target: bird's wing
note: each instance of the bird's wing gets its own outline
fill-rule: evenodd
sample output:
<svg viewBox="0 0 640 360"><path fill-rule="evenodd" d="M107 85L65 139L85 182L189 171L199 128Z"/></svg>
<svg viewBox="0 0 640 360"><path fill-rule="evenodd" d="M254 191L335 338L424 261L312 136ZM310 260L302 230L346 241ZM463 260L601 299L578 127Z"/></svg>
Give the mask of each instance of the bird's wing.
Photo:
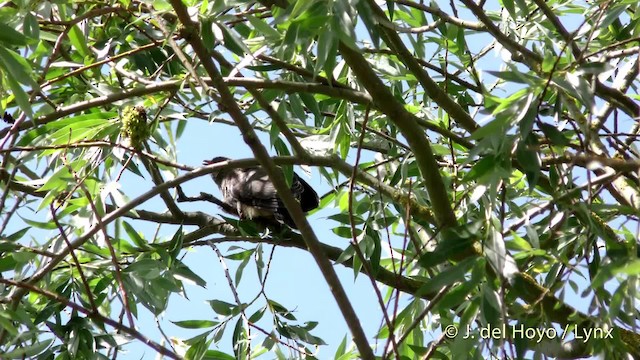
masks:
<svg viewBox="0 0 640 360"><path fill-rule="evenodd" d="M261 168L249 168L239 170L240 174L240 178L234 185L232 189L232 193L235 198L243 204L275 212L282 206L280 202L275 189L266 172Z"/></svg>
<svg viewBox="0 0 640 360"><path fill-rule="evenodd" d="M303 181L294 171L294 173L292 181L291 188L290 188L293 195L299 201L301 196L305 190L305 188L303 184L304 179Z"/></svg>
<svg viewBox="0 0 640 360"><path fill-rule="evenodd" d="M319 198L315 190L304 180L294 173L293 183L291 189L295 197L300 203L301 207L304 212L307 212L316 208L319 206Z"/></svg>
<svg viewBox="0 0 640 360"><path fill-rule="evenodd" d="M235 192L235 197L240 201L246 204L280 213L287 212L286 208L279 197L276 190L265 171L261 168L250 168L243 171L244 178L239 182L238 187ZM312 187L294 172L293 180L290 188L295 199L299 201L303 211L307 212L318 207L319 203L318 195Z"/></svg>

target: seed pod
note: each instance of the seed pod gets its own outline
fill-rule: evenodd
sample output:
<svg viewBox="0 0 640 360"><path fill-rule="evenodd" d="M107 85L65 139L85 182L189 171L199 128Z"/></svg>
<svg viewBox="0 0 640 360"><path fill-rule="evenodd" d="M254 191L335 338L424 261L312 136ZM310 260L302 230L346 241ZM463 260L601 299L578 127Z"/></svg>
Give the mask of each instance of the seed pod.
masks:
<svg viewBox="0 0 640 360"><path fill-rule="evenodd" d="M129 139L131 146L137 149L141 148L146 140L150 137L151 133L150 126L147 122L147 115L145 109L141 106L137 106L133 107L127 107L122 113L122 122L121 135L125 138Z"/></svg>

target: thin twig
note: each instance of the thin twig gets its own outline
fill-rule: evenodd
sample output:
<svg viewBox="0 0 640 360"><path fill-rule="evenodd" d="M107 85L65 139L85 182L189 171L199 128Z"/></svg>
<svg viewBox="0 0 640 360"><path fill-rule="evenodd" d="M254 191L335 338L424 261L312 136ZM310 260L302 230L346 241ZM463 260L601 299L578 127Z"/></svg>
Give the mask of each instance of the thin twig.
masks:
<svg viewBox="0 0 640 360"><path fill-rule="evenodd" d="M365 116L362 123L362 128L358 143L356 150L356 154L355 163L353 167L353 172L350 179L348 191L348 207L349 223L351 230L352 237L351 241L351 245L364 267L367 275L370 280L379 304L386 324L389 330L389 340L392 344L395 353L398 359L400 359L400 354L395 341L395 335L393 325L388 316L382 295L375 280L372 269L364 254L360 248L356 233L353 203L353 196L356 180L356 170L358 167L361 155L362 144L366 133L367 124L369 119L369 106L365 111Z"/></svg>
<svg viewBox="0 0 640 360"><path fill-rule="evenodd" d="M0 278L0 283L13 286L22 289L26 292L31 292L42 295L50 299L54 300L83 314L94 320L108 325L139 340L142 343L147 345L158 353L168 357L172 359L181 360L182 358L174 352L164 347L152 340L146 337L134 328L129 327L110 318L104 316L97 312L92 311L57 294L44 289L39 288L29 283L13 281L8 279Z"/></svg>
<svg viewBox="0 0 640 360"><path fill-rule="evenodd" d="M240 299L237 289L234 284L229 272L229 269L225 263L224 258L222 254L215 244L209 242L209 245L216 254L221 265L229 286L230 290L231 290L241 315L244 322L249 326L250 322L246 314L244 309L245 307ZM251 351L251 343L249 340L247 343L247 359L250 359ZM250 327L247 329L248 333L247 338L250 339Z"/></svg>
<svg viewBox="0 0 640 360"><path fill-rule="evenodd" d="M135 325L130 308L128 295L122 279L120 266L118 262L117 256L114 248L110 241L108 234L106 230L106 225L103 221L99 211L89 191L86 187L83 181L68 162L64 153L61 157L63 162L68 168L74 179L86 197L97 222L97 227L102 234L104 241L108 248L110 253L115 272L114 271L115 277L120 289L124 309L127 315L130 326L134 327ZM70 242L67 242L69 253L73 252L73 247Z"/></svg>
<svg viewBox="0 0 640 360"><path fill-rule="evenodd" d="M98 308L95 302L94 297L88 282L81 265L74 251L71 247L70 242L63 228L58 219L56 214L57 208L53 200L50 205L50 209L53 221L59 231L60 235L69 249L72 258L80 276L82 283L84 287L90 304L93 312L98 313Z"/></svg>

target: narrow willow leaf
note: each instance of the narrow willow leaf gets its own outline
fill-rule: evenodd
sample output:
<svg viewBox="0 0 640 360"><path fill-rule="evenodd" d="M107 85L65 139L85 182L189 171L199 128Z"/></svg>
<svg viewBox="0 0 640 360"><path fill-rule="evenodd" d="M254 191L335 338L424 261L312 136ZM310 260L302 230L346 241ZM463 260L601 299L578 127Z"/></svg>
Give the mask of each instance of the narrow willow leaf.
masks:
<svg viewBox="0 0 640 360"><path fill-rule="evenodd" d="M7 25L0 21L0 42L1 42L8 46L23 46L28 44L28 38L24 35L13 28Z"/></svg>

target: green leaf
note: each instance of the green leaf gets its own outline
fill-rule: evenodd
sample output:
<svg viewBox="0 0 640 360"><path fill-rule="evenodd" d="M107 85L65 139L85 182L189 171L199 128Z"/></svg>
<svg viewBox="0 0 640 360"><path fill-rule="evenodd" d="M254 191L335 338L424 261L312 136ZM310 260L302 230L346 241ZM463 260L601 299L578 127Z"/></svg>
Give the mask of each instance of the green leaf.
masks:
<svg viewBox="0 0 640 360"><path fill-rule="evenodd" d="M606 62L586 62L580 64L578 68L579 70L579 74L599 75L605 72L609 71L613 69L612 65Z"/></svg>
<svg viewBox="0 0 640 360"><path fill-rule="evenodd" d="M294 174L293 165L283 165L281 168L284 177L287 185L290 189L293 182L293 178ZM283 155L279 154L281 156L285 156L287 155Z"/></svg>
<svg viewBox="0 0 640 360"><path fill-rule="evenodd" d="M268 300L268 304L272 312L280 315L289 320L296 320L295 316L287 309L283 306L277 302L273 300Z"/></svg>
<svg viewBox="0 0 640 360"><path fill-rule="evenodd" d="M206 281L199 276L195 273L188 267L184 264L181 261L177 260L172 270L173 275L176 279L181 280L187 280L192 283L194 283L199 286L205 288L206 286Z"/></svg>
<svg viewBox="0 0 640 360"><path fill-rule="evenodd" d="M291 338L303 341L309 344L316 345L326 345L326 343L320 338L310 334L310 333L306 327L302 327L294 325L289 325L287 330L289 335L291 335Z"/></svg>
<svg viewBox="0 0 640 360"><path fill-rule="evenodd" d="M297 94L289 94L288 99L288 104L291 112L294 116L302 122L306 121L307 115L305 111L304 106L300 98Z"/></svg>
<svg viewBox="0 0 640 360"><path fill-rule="evenodd" d="M497 118L485 125L475 131L471 136L471 140L479 140L486 137L490 136L494 136L498 134L503 134L508 123L508 117L497 117Z"/></svg>
<svg viewBox="0 0 640 360"><path fill-rule="evenodd" d="M316 3L320 1L321 0L311 0L307 1L296 1L294 6L292 10L291 11L290 18L295 19L299 17Z"/></svg>
<svg viewBox="0 0 640 360"><path fill-rule="evenodd" d="M334 355L334 359L338 359L339 358L346 353L346 342L347 338L345 335L337 348L335 353Z"/></svg>
<svg viewBox="0 0 640 360"><path fill-rule="evenodd" d="M28 38L21 33L17 31L13 28L1 22L0 23L0 41L8 46L24 46L28 44Z"/></svg>
<svg viewBox="0 0 640 360"><path fill-rule="evenodd" d="M70 183L75 183L75 180L70 170L72 170L77 173L87 165L87 159L78 159L68 164L68 166L64 166L57 169L57 170L54 174L47 178L45 182L38 190L40 192L53 191L51 192L55 194L59 194L63 191L68 187Z"/></svg>
<svg viewBox="0 0 640 360"><path fill-rule="evenodd" d="M240 283L242 276L243 272L250 260L250 258L245 258L240 264L237 269L236 272L234 282L235 280L235 284L237 287Z"/></svg>
<svg viewBox="0 0 640 360"><path fill-rule="evenodd" d="M342 224L350 224L350 218L349 214L343 213L338 213L328 217L328 219L336 221ZM362 217L355 215L352 217L355 225L358 225L364 223L365 221Z"/></svg>
<svg viewBox="0 0 640 360"><path fill-rule="evenodd" d="M76 130L83 128L92 128L101 124L104 123L111 125L115 122L106 120L111 119L119 115L115 112L106 112L100 111L87 114L85 114L54 121L37 127L27 132L17 143L18 146L33 146L36 139L51 136L55 133L68 135L69 133L69 129ZM63 129L65 131L59 131Z"/></svg>
<svg viewBox="0 0 640 360"><path fill-rule="evenodd" d="M246 329L244 325L245 323L244 319L239 318L236 323L232 337L232 343L235 344L234 348L234 352L237 359L249 358L246 356L247 351L247 343L248 335Z"/></svg>
<svg viewBox="0 0 640 360"><path fill-rule="evenodd" d="M312 112L316 119L320 118L321 116L320 108L318 102L314 96L307 93L301 93L297 94L299 95L302 101L307 108Z"/></svg>
<svg viewBox="0 0 640 360"><path fill-rule="evenodd" d="M560 146L566 146L570 144L569 140L557 127L550 124L542 123L539 126L542 131L547 138L552 144Z"/></svg>
<svg viewBox="0 0 640 360"><path fill-rule="evenodd" d="M269 130L269 135L270 143L273 147L281 134L279 126L274 122L272 122L270 127Z"/></svg>
<svg viewBox="0 0 640 360"><path fill-rule="evenodd" d="M613 6L607 9L605 18L598 24L598 28L601 29L605 28L612 24L615 21L619 20L621 15L626 11L629 6L628 4L621 4L618 6Z"/></svg>
<svg viewBox="0 0 640 360"><path fill-rule="evenodd" d="M624 266L616 270L616 273L620 273L625 274L629 276L634 276L640 274L640 259L636 259L631 261L630 261Z"/></svg>
<svg viewBox="0 0 640 360"><path fill-rule="evenodd" d="M526 175L531 191L535 188L541 175L541 161L539 156L537 152L532 149L535 145L528 144L524 141L520 141L518 145L516 152L516 157L523 170Z"/></svg>
<svg viewBox="0 0 640 360"><path fill-rule="evenodd" d="M250 249L227 255L223 256L228 259L235 260L244 260L251 257L255 251L254 249Z"/></svg>
<svg viewBox="0 0 640 360"><path fill-rule="evenodd" d="M30 38L38 40L40 37L40 31L37 19L31 12L25 14L24 22L23 27L24 34ZM0 33L4 32L1 25L0 27Z"/></svg>
<svg viewBox="0 0 640 360"><path fill-rule="evenodd" d="M80 54L84 58L92 55L87 44L87 40L81 30L77 24L73 25L68 33L68 37L72 45Z"/></svg>
<svg viewBox="0 0 640 360"><path fill-rule="evenodd" d="M339 226L332 229L332 232L337 235L344 238L351 239L353 238L352 231L351 233L351 228L346 226ZM356 236L360 235L362 231L362 230L357 228L355 229L356 233Z"/></svg>
<svg viewBox="0 0 640 360"><path fill-rule="evenodd" d="M16 336L20 333L13 322L17 315L12 311L5 309L0 314L0 328L8 332L11 336Z"/></svg>
<svg viewBox="0 0 640 360"><path fill-rule="evenodd" d="M207 350L204 355L202 359L203 360L236 360L234 356L227 354L217 350Z"/></svg>
<svg viewBox="0 0 640 360"><path fill-rule="evenodd" d="M122 224L125 231L136 246L140 247L142 249L148 249L149 245L128 222L124 221L123 222Z"/></svg>
<svg viewBox="0 0 640 360"><path fill-rule="evenodd" d="M179 254L182 249L183 241L184 234L183 233L182 225L181 225L174 234L170 242L169 247L169 253L173 261L174 260L175 260Z"/></svg>
<svg viewBox="0 0 640 360"><path fill-rule="evenodd" d="M372 42L374 48L380 48L380 29L377 25L378 21L372 11L372 10L366 2L358 1L356 4L356 8L360 19L361 19L371 38ZM394 11L389 11L390 20L393 20ZM393 2L387 2L387 6L393 8Z"/></svg>
<svg viewBox="0 0 640 360"><path fill-rule="evenodd" d="M470 257L450 267L444 268L446 269L432 277L418 290L418 294L431 294L439 291L446 286L452 285L459 281L463 280L465 276L478 260L478 257Z"/></svg>
<svg viewBox="0 0 640 360"><path fill-rule="evenodd" d="M486 261L480 257L472 269L471 279L468 281L464 281L450 289L438 302L434 308L434 312L449 309L457 306L467 300L468 296L474 291L484 278Z"/></svg>
<svg viewBox="0 0 640 360"><path fill-rule="evenodd" d="M486 72L498 78L506 80L510 82L521 83L523 84L534 85L538 84L542 81L538 78L518 71L514 68L512 68L511 71L494 71L486 70Z"/></svg>
<svg viewBox="0 0 640 360"><path fill-rule="evenodd" d="M331 29L335 32L342 43L355 51L360 52L362 51L355 41L358 38L355 33L355 25L353 21L355 14L355 8L354 10L350 1L338 1L333 3L335 14L331 17L332 23Z"/></svg>
<svg viewBox="0 0 640 360"><path fill-rule="evenodd" d="M350 245L341 253L336 261L336 263L340 264L352 258L355 254L355 248L352 246L354 245Z"/></svg>
<svg viewBox="0 0 640 360"><path fill-rule="evenodd" d="M213 327L219 324L219 322L208 320L185 320L181 321L172 321L175 325L183 328L192 329L204 328Z"/></svg>
<svg viewBox="0 0 640 360"><path fill-rule="evenodd" d="M490 228L488 238L484 241L483 246L484 253L489 262L494 268L496 272L502 276L502 277L511 281L518 272L518 268L510 254L507 253L505 243L502 235L499 231L492 227Z"/></svg>
<svg viewBox="0 0 640 360"><path fill-rule="evenodd" d="M234 309L238 306L219 300L210 300L208 302L211 307L216 313L224 316L228 316L232 314Z"/></svg>
<svg viewBox="0 0 640 360"><path fill-rule="evenodd" d="M497 326L501 324L502 302L496 291L491 288L489 284L485 283L483 287L482 295L482 314L486 322L489 324Z"/></svg>
<svg viewBox="0 0 640 360"><path fill-rule="evenodd" d="M472 167L469 172L467 172L463 178L463 182L467 182L475 180L480 178L489 173L493 173L495 170L495 168L500 166L500 162L492 155L485 156L476 163Z"/></svg>
<svg viewBox="0 0 640 360"><path fill-rule="evenodd" d="M466 225L462 227L454 229L446 229L442 235L442 239L434 251L425 253L419 260L420 265L426 268L431 267L446 261L451 258L453 258L455 253L463 253L467 251L480 236L474 232L478 231L477 225Z"/></svg>
<svg viewBox="0 0 640 360"><path fill-rule="evenodd" d="M274 29L274 27L268 24L263 20L251 15L245 15L246 19L251 23L256 30L257 34L265 36L266 38L270 38L270 41L274 41L282 36L278 31Z"/></svg>
<svg viewBox="0 0 640 360"><path fill-rule="evenodd" d="M26 233L30 228L31 227L26 227L24 228L19 230L15 232L3 239L3 240L12 241L17 241L23 238Z"/></svg>
<svg viewBox="0 0 640 360"><path fill-rule="evenodd" d="M171 5L168 1L164 0L154 0L152 3L154 9L160 12L172 11L173 9Z"/></svg>
<svg viewBox="0 0 640 360"><path fill-rule="evenodd" d="M323 69L328 76L331 76L335 65L335 57L338 47L338 40L335 35L331 30L331 26L327 25L320 32L317 43L317 56L314 70L314 74L318 74Z"/></svg>
<svg viewBox="0 0 640 360"><path fill-rule="evenodd" d="M525 251L529 251L533 249L530 243L513 231L510 235L511 235L511 239L506 243L507 247L508 248L512 250Z"/></svg>
<svg viewBox="0 0 640 360"><path fill-rule="evenodd" d="M617 288L612 297L609 306L609 315L611 319L616 319L622 308L623 303L629 292L628 285L628 281L629 280L625 279L618 288Z"/></svg>
<svg viewBox="0 0 640 360"><path fill-rule="evenodd" d="M218 24L218 25L222 31L223 35L224 46L231 51L237 55L243 57L247 54L251 52L233 30L228 29L226 25L222 24Z"/></svg>
<svg viewBox="0 0 640 360"><path fill-rule="evenodd" d="M0 257L0 273L7 271L14 270L16 267L18 263L12 256L4 256Z"/></svg>
<svg viewBox="0 0 640 360"><path fill-rule="evenodd" d="M146 259L141 259L134 262L122 271L125 272L136 273L138 277L143 279L150 280L154 279L160 276L163 270L165 270L164 266L158 260Z"/></svg>
<svg viewBox="0 0 640 360"><path fill-rule="evenodd" d="M50 230L57 229L57 227L54 222L40 222L24 218L22 218L23 221L29 225L36 228L41 229Z"/></svg>
<svg viewBox="0 0 640 360"><path fill-rule="evenodd" d="M501 2L504 7L508 11L510 16L514 19L518 17L515 11L515 8L513 0L501 0Z"/></svg>
<svg viewBox="0 0 640 360"><path fill-rule="evenodd" d="M17 348L14 350L9 352L5 352L2 357L4 359L16 359L33 358L35 357L49 347L53 341L53 339L49 339L39 342L32 343L22 347Z"/></svg>
<svg viewBox="0 0 640 360"><path fill-rule="evenodd" d="M26 113L29 118L33 118L33 115L30 102L28 96L20 84L15 80L11 74L5 74L5 77L8 83L14 97L18 105L23 112Z"/></svg>
<svg viewBox="0 0 640 360"><path fill-rule="evenodd" d="M588 109L591 109L594 103L594 94L588 82L583 77L573 73L566 73L564 78L557 77L552 80L559 88L564 90L569 95L580 101L582 105Z"/></svg>
<svg viewBox="0 0 640 360"><path fill-rule="evenodd" d="M185 360L199 360L203 359L206 352L208 348L213 341L213 338L209 339L206 337L202 337L201 339L191 346L188 350L185 355Z"/></svg>
<svg viewBox="0 0 640 360"><path fill-rule="evenodd" d="M267 308L268 307L264 306L249 317L249 321L253 323L255 323L260 320L263 316Z"/></svg>

